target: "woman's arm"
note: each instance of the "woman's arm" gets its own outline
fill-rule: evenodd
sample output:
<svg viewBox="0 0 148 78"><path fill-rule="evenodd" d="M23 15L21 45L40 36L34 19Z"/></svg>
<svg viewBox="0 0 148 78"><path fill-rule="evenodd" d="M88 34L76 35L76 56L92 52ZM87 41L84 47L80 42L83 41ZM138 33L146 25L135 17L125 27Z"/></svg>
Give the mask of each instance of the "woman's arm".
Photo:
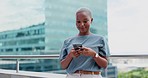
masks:
<svg viewBox="0 0 148 78"><path fill-rule="evenodd" d="M93 57L93 58L98 65L104 68L106 68L108 64L107 58L105 57L100 56L97 54L96 53Z"/></svg>
<svg viewBox="0 0 148 78"><path fill-rule="evenodd" d="M71 61L71 60L74 58L70 56L72 55L68 54L66 58L61 61L61 67L64 69L66 69L69 65Z"/></svg>
<svg viewBox="0 0 148 78"><path fill-rule="evenodd" d="M95 51L95 55L94 59L96 63L100 66L104 68L106 68L108 64L108 60L107 57L108 57L110 53L109 52L109 48L107 42L107 40L103 37L102 36L101 43L103 46L99 48L99 50L100 54L98 55Z"/></svg>
<svg viewBox="0 0 148 78"><path fill-rule="evenodd" d="M73 49L72 49L68 55L67 54L66 58L61 61L61 67L64 69L66 69L69 65L73 58L78 57L80 54Z"/></svg>
<svg viewBox="0 0 148 78"><path fill-rule="evenodd" d="M82 54L86 56L91 56L100 67L106 68L108 64L108 62L106 58L104 57L102 57L98 55L97 54L94 50L90 49L92 48L83 47L83 51L80 51L80 54ZM96 55L97 55L97 56L96 57Z"/></svg>

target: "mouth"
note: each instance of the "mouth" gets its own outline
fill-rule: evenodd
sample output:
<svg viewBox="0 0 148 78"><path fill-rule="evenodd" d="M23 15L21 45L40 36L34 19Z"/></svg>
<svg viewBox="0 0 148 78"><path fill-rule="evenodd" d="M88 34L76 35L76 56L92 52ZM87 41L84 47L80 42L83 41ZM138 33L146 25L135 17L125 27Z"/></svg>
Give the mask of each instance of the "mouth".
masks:
<svg viewBox="0 0 148 78"><path fill-rule="evenodd" d="M80 31L85 31L85 28L81 28Z"/></svg>
<svg viewBox="0 0 148 78"><path fill-rule="evenodd" d="M80 29L85 29L85 27L81 27Z"/></svg>

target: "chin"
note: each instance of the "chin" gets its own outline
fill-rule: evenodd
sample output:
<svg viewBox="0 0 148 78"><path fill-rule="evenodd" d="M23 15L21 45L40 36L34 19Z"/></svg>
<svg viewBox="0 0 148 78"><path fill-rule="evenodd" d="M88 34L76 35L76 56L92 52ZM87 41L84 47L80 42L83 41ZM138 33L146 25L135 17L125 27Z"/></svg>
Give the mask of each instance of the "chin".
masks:
<svg viewBox="0 0 148 78"><path fill-rule="evenodd" d="M85 33L85 31L80 31L80 33Z"/></svg>
<svg viewBox="0 0 148 78"><path fill-rule="evenodd" d="M85 31L81 31L80 33L85 34L86 32Z"/></svg>

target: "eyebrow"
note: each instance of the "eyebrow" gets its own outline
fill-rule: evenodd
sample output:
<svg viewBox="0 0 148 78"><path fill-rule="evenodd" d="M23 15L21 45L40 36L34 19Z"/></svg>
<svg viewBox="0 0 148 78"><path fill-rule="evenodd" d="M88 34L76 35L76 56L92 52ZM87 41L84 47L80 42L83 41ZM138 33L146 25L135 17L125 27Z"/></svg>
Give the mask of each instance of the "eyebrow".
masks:
<svg viewBox="0 0 148 78"><path fill-rule="evenodd" d="M90 20L86 18L85 18L84 20ZM80 19L75 19L78 20Z"/></svg>

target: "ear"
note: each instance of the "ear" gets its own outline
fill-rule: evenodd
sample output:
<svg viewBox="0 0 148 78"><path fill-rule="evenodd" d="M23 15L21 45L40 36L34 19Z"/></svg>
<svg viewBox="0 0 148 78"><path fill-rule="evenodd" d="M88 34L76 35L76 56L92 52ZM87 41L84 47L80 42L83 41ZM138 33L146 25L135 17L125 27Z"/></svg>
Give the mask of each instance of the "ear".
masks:
<svg viewBox="0 0 148 78"><path fill-rule="evenodd" d="M91 22L93 22L93 18L91 18Z"/></svg>

